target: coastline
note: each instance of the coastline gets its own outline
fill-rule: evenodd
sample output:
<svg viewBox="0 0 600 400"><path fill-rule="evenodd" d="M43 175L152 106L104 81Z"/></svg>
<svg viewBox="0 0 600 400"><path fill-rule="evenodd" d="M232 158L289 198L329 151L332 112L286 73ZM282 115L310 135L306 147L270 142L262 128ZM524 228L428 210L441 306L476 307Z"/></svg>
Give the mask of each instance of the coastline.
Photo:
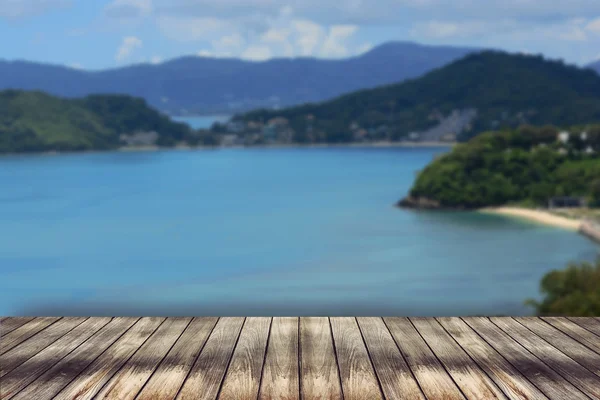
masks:
<svg viewBox="0 0 600 400"><path fill-rule="evenodd" d="M559 216L553 214L547 211L541 210L537 210L515 207L491 207L478 210L478 212L490 214L499 215L515 218L523 219L532 222L576 232L580 230L582 225L582 221Z"/></svg>
<svg viewBox="0 0 600 400"><path fill-rule="evenodd" d="M455 146L457 142L354 142L350 143L325 143L303 144L298 143L280 144L269 144L245 146L246 145L224 146L198 146L178 145L173 147L147 146L130 147L126 146L107 150L60 151L23 152L19 153L1 153L0 157L4 157L30 155L43 155L52 156L72 154L106 153L117 152L147 152L170 151L196 151L213 150L236 149L251 149L255 148L260 149L295 148L381 148L393 148L397 147L406 148L421 148L442 147L446 148Z"/></svg>

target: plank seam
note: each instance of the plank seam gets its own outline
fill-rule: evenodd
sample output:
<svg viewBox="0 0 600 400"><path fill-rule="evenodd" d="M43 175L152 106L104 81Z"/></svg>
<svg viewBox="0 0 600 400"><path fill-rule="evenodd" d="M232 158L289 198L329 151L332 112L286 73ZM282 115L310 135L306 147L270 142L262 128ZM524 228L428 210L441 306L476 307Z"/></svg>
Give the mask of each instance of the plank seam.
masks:
<svg viewBox="0 0 600 400"><path fill-rule="evenodd" d="M83 345L97 334L104 328L110 324L114 320L114 316L113 318L95 332L87 339L79 345L67 353L53 364L49 366L31 382L20 390L14 393L10 398L17 396L21 392L27 389L31 385L35 383L38 379L72 353L76 351L79 347ZM70 381L64 387L68 386L78 375L72 380ZM96 360L94 359L90 364ZM134 325L136 324L132 324L132 326Z"/></svg>
<svg viewBox="0 0 600 400"><path fill-rule="evenodd" d="M540 361L540 363L548 367L552 371L562 378L573 387L584 395L584 396L589 398L589 396L565 377L553 368L538 357L525 346L518 341L511 335L496 324L488 317L486 317L491 323L507 335L511 340L524 349L535 358ZM513 365L517 370L521 371L517 366L513 364ZM525 374L521 372L521 374L525 376ZM541 389L539 390L544 392ZM507 360L509 363L511 362Z"/></svg>
<svg viewBox="0 0 600 400"><path fill-rule="evenodd" d="M136 399L150 381L164 361L167 356L187 329L191 324L194 319L192 317L188 323L174 342L162 358L161 360L156 366L148 378L143 384L138 391L134 397L134 399Z"/></svg>
<svg viewBox="0 0 600 400"><path fill-rule="evenodd" d="M567 317L568 320L576 324L576 325L597 336L600 338L600 335L597 333L588 329L584 326L577 323L577 320L573 317ZM597 320L599 323L600 321L600 320L594 319L591 320Z"/></svg>
<svg viewBox="0 0 600 400"><path fill-rule="evenodd" d="M331 322L331 318L327 317L329 325L331 338L333 347L333 349L336 365L338 372L338 382L340 386L340 391L342 395L342 399L346 400L345 399L344 389L341 378L341 372L339 364L337 348L336 345L332 327Z"/></svg>
<svg viewBox="0 0 600 400"><path fill-rule="evenodd" d="M2 375L0 376L4 376L11 372L26 362L30 359L34 357L38 354L46 349L68 334L86 321L90 319L90 317L86 317L79 323L74 326L69 330L61 336L56 339L22 362L8 371L4 371ZM25 341L21 343L24 343L30 339L28 339ZM14 350L17 346L10 350Z"/></svg>
<svg viewBox="0 0 600 400"><path fill-rule="evenodd" d="M462 388L458 384L446 366L439 357L421 333L413 322L412 319L407 317L409 322L426 345L434 356L438 362L463 396L465 399L469 399L467 395L463 392ZM443 326L438 322L439 325L445 330ZM468 354L466 355L471 357ZM455 342L454 338L452 338ZM475 365L479 366L478 364Z"/></svg>
<svg viewBox="0 0 600 400"><path fill-rule="evenodd" d="M354 317L354 320L357 326L364 346L374 373L383 399L387 398L384 391L383 392L383 387L379 377L379 374L375 366L373 361L367 344L365 339L361 328L356 317Z"/></svg>
<svg viewBox="0 0 600 400"><path fill-rule="evenodd" d="M6 335L11 332L30 322L34 319L36 318L32 317L25 317L23 318L28 318L30 319L26 321L20 325L18 325L15 327L7 331L3 332L0 329L0 340L4 334L5 335ZM0 328L1 326L1 325L11 317L6 317L0 322Z"/></svg>
<svg viewBox="0 0 600 400"><path fill-rule="evenodd" d="M217 399L220 395L231 363L233 358L233 356L237 347L243 330L248 317L244 317L244 320L236 338L236 340L228 360L227 365L225 369L219 385L218 391L217 391L215 399Z"/></svg>
<svg viewBox="0 0 600 400"><path fill-rule="evenodd" d="M125 366L129 361L139 350L153 335L157 331L160 326L166 322L167 318L164 318L163 320L152 332L125 361L106 381L98 390L96 394L91 398L96 398L97 395L112 381L113 377L117 375ZM115 342L109 346L112 347Z"/></svg>
<svg viewBox="0 0 600 400"><path fill-rule="evenodd" d="M549 325L555 329L559 330L562 333L569 337L573 340L585 347L591 351L599 355L600 355L600 350L596 350L592 348L591 348L581 341L572 336L566 331L557 326L556 326L550 322L549 322L542 318L540 318L540 320ZM580 325L574 324L578 327L585 330L584 328L579 326ZM600 341L600 337L598 337L599 342ZM591 332L590 333L594 334L595 333ZM589 331L586 330L586 332L589 332Z"/></svg>
<svg viewBox="0 0 600 400"><path fill-rule="evenodd" d="M528 327L517 320L511 317L513 320L525 328L545 342L550 346L554 348L557 351L565 356L570 359L578 365L586 370L600 379L594 372L590 370L585 366L581 364L574 359L563 351L545 339L539 335L538 335L532 330L528 328ZM559 375L563 376L560 373L559 374ZM565 376L564 378L568 380ZM554 371L556 372L558 373L558 371ZM578 341L575 342L579 343Z"/></svg>
<svg viewBox="0 0 600 400"><path fill-rule="evenodd" d="M5 354L9 351L21 345L21 344L34 337L48 328L63 319L63 317L59 317L56 321L54 321L43 328L39 331L35 333L34 334L11 347L2 351L0 355L4 355ZM34 319L16 329L18 329L34 321L35 321L35 317Z"/></svg>
<svg viewBox="0 0 600 400"><path fill-rule="evenodd" d="M214 324L206 338L203 344L195 358L193 363L191 363L191 366L181 384L176 394L172 399L176 399L179 395L181 391L193 369L197 361L213 333L216 326L219 322L221 319L221 317L217 317L217 319Z"/></svg>
<svg viewBox="0 0 600 400"><path fill-rule="evenodd" d="M416 377L416 376L410 366L406 357L403 353L401 349L395 339L394 336L391 331L384 318L383 317L379 317L382 321L388 332L389 333L392 340L398 350L413 378L413 379L416 383L424 398L424 399L428 399L421 385L421 384Z"/></svg>
<svg viewBox="0 0 600 400"><path fill-rule="evenodd" d="M259 381L257 396L257 399L261 398L260 397L260 393L262 388L262 384L264 373L264 369L266 361L271 332L273 321L273 317L271 317L270 320L269 330L268 332L263 359Z"/></svg>
<svg viewBox="0 0 600 400"><path fill-rule="evenodd" d="M297 335L298 340L297 347L298 372L299 394L299 399L303 398L302 375L302 361L301 338L301 317L297 317L298 322Z"/></svg>

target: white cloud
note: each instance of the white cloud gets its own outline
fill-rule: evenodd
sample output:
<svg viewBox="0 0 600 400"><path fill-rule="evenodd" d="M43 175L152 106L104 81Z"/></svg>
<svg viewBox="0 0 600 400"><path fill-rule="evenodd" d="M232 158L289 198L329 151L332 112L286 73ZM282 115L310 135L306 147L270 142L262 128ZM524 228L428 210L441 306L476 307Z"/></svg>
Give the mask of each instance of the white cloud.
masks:
<svg viewBox="0 0 600 400"><path fill-rule="evenodd" d="M154 56L150 59L150 63L153 64L160 64L162 61L162 57L158 56Z"/></svg>
<svg viewBox="0 0 600 400"><path fill-rule="evenodd" d="M70 63L72 64L67 65L71 68L79 70L82 70L83 68L82 64L78 63Z"/></svg>
<svg viewBox="0 0 600 400"><path fill-rule="evenodd" d="M358 30L358 26L348 25L338 25L330 27L328 35L323 44L321 50L320 55L324 57L342 57L348 55L348 50L346 47L346 40Z"/></svg>
<svg viewBox="0 0 600 400"><path fill-rule="evenodd" d="M241 58L254 61L262 61L271 58L272 54L270 48L266 46L250 46L241 54Z"/></svg>
<svg viewBox="0 0 600 400"><path fill-rule="evenodd" d="M117 61L123 61L128 58L135 49L142 47L143 43L140 39L134 36L129 36L124 38L119 48L115 57Z"/></svg>
<svg viewBox="0 0 600 400"><path fill-rule="evenodd" d="M293 22L293 27L296 33L296 43L300 48L300 54L304 56L310 56L315 54L315 50L324 37L324 29L319 25L311 21L305 20L298 20Z"/></svg>
<svg viewBox="0 0 600 400"><path fill-rule="evenodd" d="M72 5L72 0L0 0L0 18L17 18L26 17L43 14L52 10L64 8L68 7Z"/></svg>
<svg viewBox="0 0 600 400"><path fill-rule="evenodd" d="M374 48L372 47L374 47L372 43L364 43L357 48L356 53L357 54L363 54L368 52Z"/></svg>

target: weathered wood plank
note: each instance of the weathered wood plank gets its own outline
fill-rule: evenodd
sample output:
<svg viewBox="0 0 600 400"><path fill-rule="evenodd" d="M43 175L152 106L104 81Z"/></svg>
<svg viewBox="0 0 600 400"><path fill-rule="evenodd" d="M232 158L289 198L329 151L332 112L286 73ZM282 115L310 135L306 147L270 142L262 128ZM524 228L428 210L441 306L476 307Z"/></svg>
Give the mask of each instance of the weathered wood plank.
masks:
<svg viewBox="0 0 600 400"><path fill-rule="evenodd" d="M183 385L176 399L185 400L214 400L217 396L241 330L244 323L244 318L239 318L221 318L216 325Z"/></svg>
<svg viewBox="0 0 600 400"><path fill-rule="evenodd" d="M32 320L33 320L33 317L4 317L0 323L0 338L5 335Z"/></svg>
<svg viewBox="0 0 600 400"><path fill-rule="evenodd" d="M218 319L214 317L205 317L203 318L194 318L154 373L137 397L137 400L156 400L160 399L171 400L175 398L189 372L205 344Z"/></svg>
<svg viewBox="0 0 600 400"><path fill-rule="evenodd" d="M588 397L578 390L560 375L541 361L502 330L492 323L489 319L480 317L471 317L462 319L473 329L490 345L497 351L539 389L551 399L583 399Z"/></svg>
<svg viewBox="0 0 600 400"><path fill-rule="evenodd" d="M382 393L359 328L355 318L347 317L338 317L330 319L334 340L334 344L337 356L344 397L347 400L370 400L383 399Z"/></svg>
<svg viewBox="0 0 600 400"><path fill-rule="evenodd" d="M273 400L277 399L288 400L292 400L299 399L299 392L300 388L299 377L299 339L298 335L299 327L299 318L273 318L261 384L259 398L263 400Z"/></svg>
<svg viewBox="0 0 600 400"><path fill-rule="evenodd" d="M302 400L343 400L340 380L329 319L325 317L304 317L300 319L300 338L301 373Z"/></svg>
<svg viewBox="0 0 600 400"><path fill-rule="evenodd" d="M598 336L600 336L600 320L592 318L578 317L572 317L568 319L574 322L578 325L591 332Z"/></svg>
<svg viewBox="0 0 600 400"><path fill-rule="evenodd" d="M529 381L511 364L486 342L462 320L458 318L437 318L440 323L462 348L496 384L510 399L537 400L543 400L548 398Z"/></svg>
<svg viewBox="0 0 600 400"><path fill-rule="evenodd" d="M600 336L597 335L580 326L566 318L550 317L544 317L543 320L566 334L600 355Z"/></svg>
<svg viewBox="0 0 600 400"><path fill-rule="evenodd" d="M403 356L394 341L387 327L381 318L377 317L363 317L357 318L358 324L377 375L382 389L386 399L390 400L399 399L416 399L423 400L425 399L414 377Z"/></svg>
<svg viewBox="0 0 600 400"><path fill-rule="evenodd" d="M464 397L452 379L448 374L439 361L411 323L407 318L383 318L396 344L404 355L408 364L419 384L423 392L428 399L436 399L455 400L464 399Z"/></svg>
<svg viewBox="0 0 600 400"><path fill-rule="evenodd" d="M569 336L538 318L514 318L523 325L560 351L595 374L600 378L600 356Z"/></svg>
<svg viewBox="0 0 600 400"><path fill-rule="evenodd" d="M35 335L60 319L56 317L42 317L40 318L36 318L30 321L0 338L0 355L5 353L26 340Z"/></svg>
<svg viewBox="0 0 600 400"><path fill-rule="evenodd" d="M110 380L95 397L95 399L134 399L144 384L149 378L187 326L190 322L192 318L168 318L148 339Z"/></svg>
<svg viewBox="0 0 600 400"><path fill-rule="evenodd" d="M232 358L222 387L219 395L219 399L228 400L256 400L258 395L271 322L271 318L261 317L255 317L253 318L247 318L245 322Z"/></svg>
<svg viewBox="0 0 600 400"><path fill-rule="evenodd" d="M600 399L600 378L553 346L525 327L512 318L491 318L491 321L499 327L510 336L525 347L532 353L582 391L593 398Z"/></svg>
<svg viewBox="0 0 600 400"><path fill-rule="evenodd" d="M0 356L0 378L27 360L32 357L51 344L63 336L71 330L87 319L85 318L63 318L50 326L41 334L34 336Z"/></svg>
<svg viewBox="0 0 600 400"><path fill-rule="evenodd" d="M80 400L93 398L103 386L127 361L165 320L164 318L149 317L140 319L136 324L114 343L85 369L74 380L55 396L55 399L70 400Z"/></svg>
<svg viewBox="0 0 600 400"><path fill-rule="evenodd" d="M503 393L495 384L463 350L435 319L417 318L409 318L417 330L430 347L435 354L464 394L469 399L502 399L506 398Z"/></svg>
<svg viewBox="0 0 600 400"><path fill-rule="evenodd" d="M49 346L20 365L2 378L1 393L0 398L9 399L23 389L27 389L19 394L16 398L27 399L41 399L45 396L35 390L41 389L49 391L68 374L67 371L54 368L63 358L110 322L111 318L90 318ZM51 398L55 392L46 397ZM72 371L75 366L69 365Z"/></svg>

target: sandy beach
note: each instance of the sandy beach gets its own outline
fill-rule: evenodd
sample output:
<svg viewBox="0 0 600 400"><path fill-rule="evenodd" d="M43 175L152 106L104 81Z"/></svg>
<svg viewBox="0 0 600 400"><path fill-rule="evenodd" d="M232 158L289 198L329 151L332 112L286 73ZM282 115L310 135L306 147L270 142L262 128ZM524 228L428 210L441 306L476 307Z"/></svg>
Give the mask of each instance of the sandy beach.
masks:
<svg viewBox="0 0 600 400"><path fill-rule="evenodd" d="M494 208L485 208L480 210L480 212L501 215L510 217L519 218L538 223L568 230L577 231L581 228L582 221L559 216L553 214L547 211L513 207L498 207Z"/></svg>

